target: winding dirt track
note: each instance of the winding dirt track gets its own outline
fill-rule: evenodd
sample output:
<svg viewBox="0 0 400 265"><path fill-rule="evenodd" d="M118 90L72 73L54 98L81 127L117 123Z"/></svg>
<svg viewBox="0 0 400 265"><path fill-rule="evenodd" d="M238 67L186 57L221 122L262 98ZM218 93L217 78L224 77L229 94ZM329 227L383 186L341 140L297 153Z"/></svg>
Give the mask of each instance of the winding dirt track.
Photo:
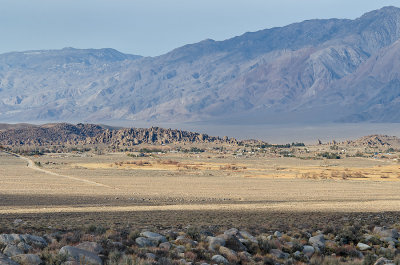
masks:
<svg viewBox="0 0 400 265"><path fill-rule="evenodd" d="M35 165L35 163L30 159L26 157L13 153L7 152L3 152L5 153L19 158L27 162L27 164L28 168L47 174L63 178L67 178L69 179L78 181L86 183L92 185L110 188L113 189L118 189L115 187L111 187L111 186L96 182L88 180L81 178L64 175L63 175L53 172L43 169Z"/></svg>

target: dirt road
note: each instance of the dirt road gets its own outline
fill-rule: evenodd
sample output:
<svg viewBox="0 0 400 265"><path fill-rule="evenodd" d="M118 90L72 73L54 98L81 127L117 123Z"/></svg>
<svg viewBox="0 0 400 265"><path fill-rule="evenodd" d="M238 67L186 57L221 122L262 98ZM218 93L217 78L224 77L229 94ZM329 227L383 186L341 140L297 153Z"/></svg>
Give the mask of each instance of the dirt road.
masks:
<svg viewBox="0 0 400 265"><path fill-rule="evenodd" d="M81 178L64 175L63 175L41 168L34 163L30 158L19 155L14 153L6 152L4 150L4 153L21 159L27 162L27 167L33 170L39 171L39 172L51 175L62 178L66 178L86 183L86 184L98 186L105 187L113 189L117 189L118 188L114 187L100 183L88 180Z"/></svg>

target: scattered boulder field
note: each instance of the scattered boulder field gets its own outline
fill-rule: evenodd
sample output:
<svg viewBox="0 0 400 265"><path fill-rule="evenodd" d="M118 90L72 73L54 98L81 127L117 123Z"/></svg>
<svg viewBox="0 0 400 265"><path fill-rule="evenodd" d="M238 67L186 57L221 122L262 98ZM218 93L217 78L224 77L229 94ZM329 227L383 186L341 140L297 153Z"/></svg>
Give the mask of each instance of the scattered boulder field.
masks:
<svg viewBox="0 0 400 265"><path fill-rule="evenodd" d="M35 264L63 264L67 265L84 264L236 264L367 264L375 265L388 264L400 264L400 247L398 226L391 227L367 226L362 227L357 225L337 228L313 231L300 230L294 231L272 231L254 234L244 230L233 228L226 230L218 230L214 227L188 227L175 230L171 229L156 231L134 231L102 228L94 226L77 231L52 230L51 232L37 232L41 235L8 233L0 234L0 265Z"/></svg>

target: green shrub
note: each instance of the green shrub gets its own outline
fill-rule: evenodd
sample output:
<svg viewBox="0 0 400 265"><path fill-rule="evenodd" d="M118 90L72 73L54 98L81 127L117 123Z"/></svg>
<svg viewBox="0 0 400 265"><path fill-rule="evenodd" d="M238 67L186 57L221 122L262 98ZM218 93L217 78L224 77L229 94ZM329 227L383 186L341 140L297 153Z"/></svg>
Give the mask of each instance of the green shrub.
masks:
<svg viewBox="0 0 400 265"><path fill-rule="evenodd" d="M143 148L139 150L139 152L144 153L162 153L163 151L162 149L158 149L156 148L152 149L148 148Z"/></svg>
<svg viewBox="0 0 400 265"><path fill-rule="evenodd" d="M349 244L351 243L356 244L361 241L362 238L361 227L357 225L355 226L347 226L342 229L339 233L338 235L340 239L340 243L343 244Z"/></svg>
<svg viewBox="0 0 400 265"><path fill-rule="evenodd" d="M377 258L375 255L371 254L368 254L364 256L363 263L361 264L366 265L372 265L376 262Z"/></svg>
<svg viewBox="0 0 400 265"><path fill-rule="evenodd" d="M122 259L123 255L122 253L116 250L110 252L108 258L109 256L109 263L110 265L113 264L118 265L116 264L121 264L120 261Z"/></svg>
<svg viewBox="0 0 400 265"><path fill-rule="evenodd" d="M359 257L359 253L353 246L347 245L345 246L341 246L336 249L336 255L339 256L348 257L352 257L354 258Z"/></svg>
<svg viewBox="0 0 400 265"><path fill-rule="evenodd" d="M96 224L92 224L88 226L86 230L87 232L87 233L100 235L105 233L106 231L106 229L104 227L95 225Z"/></svg>
<svg viewBox="0 0 400 265"><path fill-rule="evenodd" d="M258 241L259 248L261 252L261 253L266 254L272 249L274 249L278 248L275 241L271 240L268 240L264 238L261 237L257 239Z"/></svg>
<svg viewBox="0 0 400 265"><path fill-rule="evenodd" d="M159 259L157 263L159 265L170 265L174 264L167 258L163 257Z"/></svg>
<svg viewBox="0 0 400 265"><path fill-rule="evenodd" d="M190 152L194 153L198 153L205 152L205 151L206 150L195 147L192 147L190 150Z"/></svg>
<svg viewBox="0 0 400 265"><path fill-rule="evenodd" d="M136 240L136 238L140 237L140 232L137 230L133 231L131 231L128 236L127 239L132 242Z"/></svg>
<svg viewBox="0 0 400 265"><path fill-rule="evenodd" d="M355 155L355 157L364 157L364 154L362 152L358 151L357 151Z"/></svg>
<svg viewBox="0 0 400 265"><path fill-rule="evenodd" d="M187 231L187 235L191 238L196 241L200 241L201 239L201 235L198 227L192 226L190 226Z"/></svg>
<svg viewBox="0 0 400 265"><path fill-rule="evenodd" d="M53 253L46 249L45 250L41 252L40 257L44 263L45 264L60 265L66 262L68 258L68 256L64 254L58 254Z"/></svg>
<svg viewBox="0 0 400 265"><path fill-rule="evenodd" d="M322 153L318 154L318 156L329 159L339 159L341 158L340 155L339 155L335 153L327 152Z"/></svg>

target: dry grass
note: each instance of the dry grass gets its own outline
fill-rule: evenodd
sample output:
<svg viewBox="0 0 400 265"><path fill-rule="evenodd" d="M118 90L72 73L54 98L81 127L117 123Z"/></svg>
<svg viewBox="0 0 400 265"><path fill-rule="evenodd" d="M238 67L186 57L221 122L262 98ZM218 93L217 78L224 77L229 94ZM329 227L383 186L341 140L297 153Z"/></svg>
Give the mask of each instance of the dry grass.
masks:
<svg viewBox="0 0 400 265"><path fill-rule="evenodd" d="M239 173L243 173L243 177L282 178L293 178L316 179L366 179L376 181L386 180L391 181L399 181L400 167L398 164L384 164L377 162L372 162L366 165L369 159L363 158L350 158L345 161L341 161L336 164L326 164L315 161L308 161L297 159L288 158L264 159L255 159L244 161L240 161L243 163L233 163L227 159L219 159L215 157L214 158L199 162L188 159L181 161L169 159L125 161L115 161L114 163L104 162L97 163L92 161L89 163L86 162L74 163L70 167L92 169L105 169L112 168L126 170L132 170L139 169L143 170L160 171L196 170L203 171L225 171ZM349 165L349 161L354 163ZM226 160L224 161L215 161L217 160Z"/></svg>
<svg viewBox="0 0 400 265"><path fill-rule="evenodd" d="M76 163L71 165L71 167L79 168L94 169L105 169L110 168L130 170L138 169L151 170L171 170L171 171L187 169L188 170L214 170L233 171L237 172L242 171L247 169L247 167L243 165L229 164L223 163L201 162L182 161L182 162L177 161L169 159L164 160L152 160L122 161L117 161L113 163Z"/></svg>
<svg viewBox="0 0 400 265"><path fill-rule="evenodd" d="M5 197L13 195L30 196L38 195L69 198L64 205L55 205L51 200L40 202L40 209L27 201L16 206L11 204L0 204L0 211L18 213L26 212L119 211L159 211L197 209L207 211L229 210L264 211L278 210L287 211L366 211L397 210L400 199L398 173L392 175L387 172L399 171L399 165L381 164L359 158L346 161L335 161L335 165L320 167L320 161L307 161L290 158L256 158L240 160L228 157L218 158L209 154L202 157L196 155L168 154L154 158L127 160L124 153L87 157L67 154L46 156L34 159L43 165L43 169L63 175L73 176L73 179L63 178L26 168L26 162L18 158L5 155L0 155L0 194ZM78 208L79 202L85 201L87 197L97 198L89 204L85 203ZM105 186L94 185L96 182Z"/></svg>

